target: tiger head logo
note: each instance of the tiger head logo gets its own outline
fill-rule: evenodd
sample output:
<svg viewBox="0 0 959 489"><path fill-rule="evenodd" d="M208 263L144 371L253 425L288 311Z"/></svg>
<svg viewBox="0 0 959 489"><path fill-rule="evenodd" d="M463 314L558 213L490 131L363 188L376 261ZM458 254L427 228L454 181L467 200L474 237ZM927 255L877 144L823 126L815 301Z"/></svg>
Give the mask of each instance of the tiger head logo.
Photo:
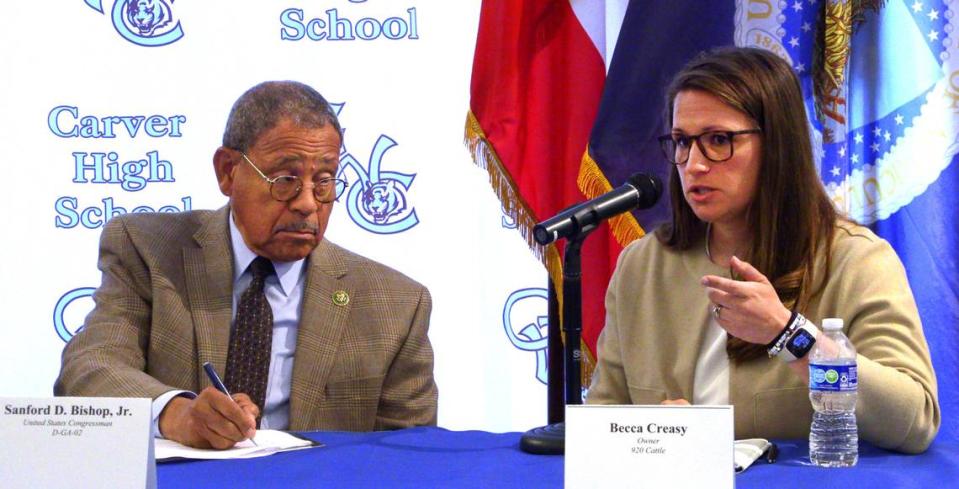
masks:
<svg viewBox="0 0 959 489"><path fill-rule="evenodd" d="M398 189L395 180L387 179L374 183L368 184L363 193L362 199L362 203L364 211L373 218L374 222L378 224L386 223L390 218L399 214L406 209L406 196Z"/></svg>
<svg viewBox="0 0 959 489"><path fill-rule="evenodd" d="M84 0L87 5L98 13L106 15L112 22L114 28L121 37L134 44L146 47L156 47L168 45L177 41L185 35L180 22L173 16L172 5L175 0L115 0L110 11L104 10L103 0Z"/></svg>
<svg viewBox="0 0 959 489"><path fill-rule="evenodd" d="M125 0L126 5L125 9L127 21L138 31L140 35L148 37L153 35L156 30L168 24L172 18L172 14L170 6L163 0Z"/></svg>

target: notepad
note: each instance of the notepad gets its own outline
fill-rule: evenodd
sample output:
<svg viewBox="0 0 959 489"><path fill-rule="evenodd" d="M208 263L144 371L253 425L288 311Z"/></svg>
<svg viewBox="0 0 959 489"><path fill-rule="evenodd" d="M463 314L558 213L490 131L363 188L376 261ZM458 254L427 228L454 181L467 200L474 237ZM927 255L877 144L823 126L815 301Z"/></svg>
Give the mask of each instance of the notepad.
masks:
<svg viewBox="0 0 959 489"><path fill-rule="evenodd" d="M323 446L320 443L285 432L274 430L257 430L254 438L256 445L248 440L238 443L232 448L224 450L194 448L185 446L177 442L164 439L154 439L155 455L157 462L163 462L188 459L209 459L214 460L252 458L267 456L280 452Z"/></svg>

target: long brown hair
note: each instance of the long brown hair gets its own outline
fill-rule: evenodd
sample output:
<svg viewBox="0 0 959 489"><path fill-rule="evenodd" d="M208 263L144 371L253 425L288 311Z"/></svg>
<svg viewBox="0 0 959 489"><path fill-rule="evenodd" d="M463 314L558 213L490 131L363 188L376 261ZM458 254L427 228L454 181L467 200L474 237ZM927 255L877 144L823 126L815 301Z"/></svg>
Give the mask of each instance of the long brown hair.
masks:
<svg viewBox="0 0 959 489"><path fill-rule="evenodd" d="M785 307L802 312L819 288L814 283L824 284L829 272L828 254L838 215L821 183L813 162L812 146L800 84L788 63L769 51L752 48L722 48L705 53L688 63L674 78L668 89L665 113L666 128L671 131L674 100L679 92L686 90L701 90L717 97L731 107L751 117L762 131L761 163L755 197L747 210L747 221L753 234L745 259L770 279ZM657 230L657 238L669 248L687 249L705 239L706 225L696 217L683 195L677 166L670 171L669 185L672 221ZM730 336L727 346L728 355L739 363L765 355L765 345L752 344ZM814 277L815 258L820 247L824 247L827 259L823 277Z"/></svg>

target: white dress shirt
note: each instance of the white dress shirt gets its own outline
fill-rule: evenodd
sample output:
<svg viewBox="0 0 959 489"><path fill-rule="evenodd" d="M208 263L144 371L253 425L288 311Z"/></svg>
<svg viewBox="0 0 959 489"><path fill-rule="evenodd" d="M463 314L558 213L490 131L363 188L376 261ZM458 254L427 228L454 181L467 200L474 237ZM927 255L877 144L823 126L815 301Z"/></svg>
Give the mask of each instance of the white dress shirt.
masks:
<svg viewBox="0 0 959 489"><path fill-rule="evenodd" d="M710 319L698 357L695 369L692 405L724 405L729 404L729 359L726 351L727 333L717 322L710 314Z"/></svg>

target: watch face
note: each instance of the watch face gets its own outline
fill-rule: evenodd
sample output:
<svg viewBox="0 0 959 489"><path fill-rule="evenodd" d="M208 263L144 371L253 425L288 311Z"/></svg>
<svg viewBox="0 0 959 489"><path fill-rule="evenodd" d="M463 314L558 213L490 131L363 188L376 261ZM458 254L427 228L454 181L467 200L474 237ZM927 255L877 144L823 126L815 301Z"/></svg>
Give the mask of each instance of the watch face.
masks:
<svg viewBox="0 0 959 489"><path fill-rule="evenodd" d="M793 356L798 359L806 355L812 347L816 340L810 332L804 329L799 329L790 339L787 343L786 347Z"/></svg>

